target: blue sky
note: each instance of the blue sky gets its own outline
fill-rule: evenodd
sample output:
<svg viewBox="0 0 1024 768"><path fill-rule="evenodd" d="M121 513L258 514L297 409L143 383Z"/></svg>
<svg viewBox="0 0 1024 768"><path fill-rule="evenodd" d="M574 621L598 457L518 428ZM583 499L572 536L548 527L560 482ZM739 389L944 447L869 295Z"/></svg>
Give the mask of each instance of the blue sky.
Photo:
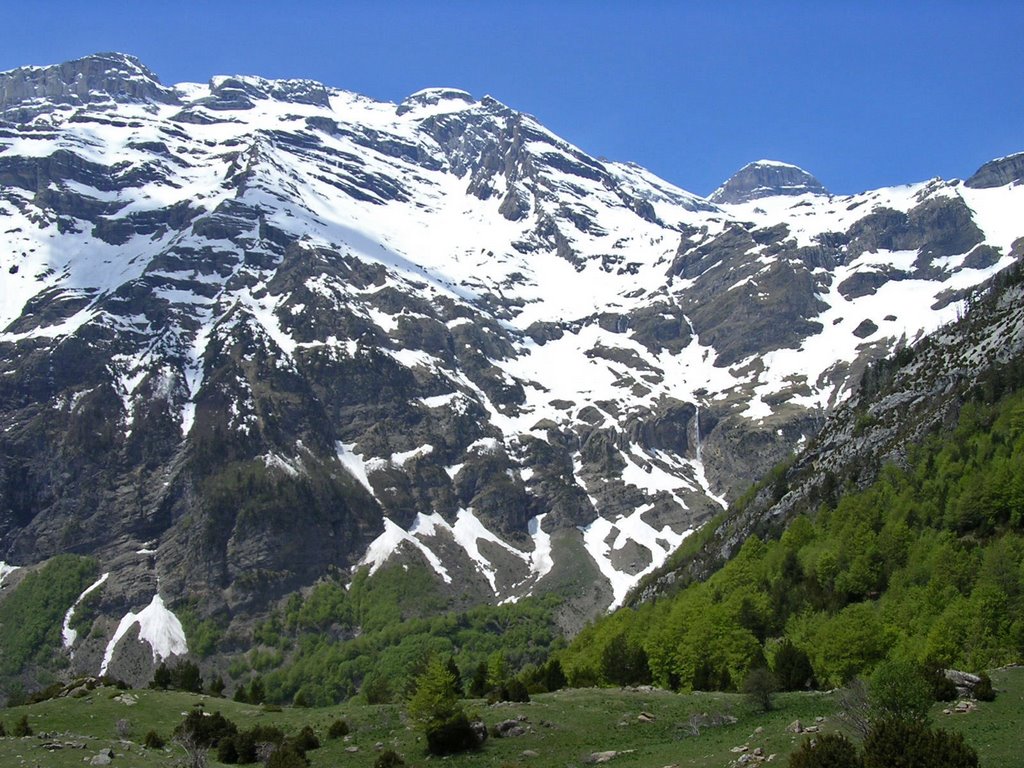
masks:
<svg viewBox="0 0 1024 768"><path fill-rule="evenodd" d="M0 27L0 69L59 62L97 51L118 50L137 55L165 82L204 81L214 74L257 74L268 77L306 77L392 102L427 86L458 86L481 98L485 93L536 117L549 128L593 155L638 162L683 188L705 195L746 162L764 157L801 164L837 194L926 179L966 177L987 159L1024 150L1024 3L999 1L777 2L533 1L367 2L248 2L28 0L4 3L4 22Z"/></svg>

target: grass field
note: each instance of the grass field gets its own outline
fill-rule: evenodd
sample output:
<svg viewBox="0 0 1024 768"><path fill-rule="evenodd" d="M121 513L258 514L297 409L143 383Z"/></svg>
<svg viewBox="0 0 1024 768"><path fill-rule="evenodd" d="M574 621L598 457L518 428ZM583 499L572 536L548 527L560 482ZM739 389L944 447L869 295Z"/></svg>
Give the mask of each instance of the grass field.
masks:
<svg viewBox="0 0 1024 768"><path fill-rule="evenodd" d="M731 750L745 746L751 752L760 747L773 765L785 765L788 754L804 737L786 731L793 719L812 726L819 716L824 730L837 728L835 696L823 693L777 695L773 712L755 713L743 696L731 694L676 694L655 690L579 689L536 696L531 703L488 706L482 702L468 702L468 709L492 726L504 720L521 718L526 734L515 738L490 738L482 750L444 760L450 767L582 766L593 752L620 751L610 764L616 767L729 766L742 754ZM114 688L99 688L80 698L68 698L0 711L8 733L21 716L27 714L34 736L0 739L0 766L81 766L103 749L114 750L113 767L171 766L184 754L175 746L156 752L140 747L144 736L151 728L167 739L187 710L200 702L208 712L218 710L245 729L259 722L276 724L288 733L310 724L323 741L323 748L309 753L313 768L372 766L380 748L396 749L411 767L438 761L426 758L418 732L408 726L400 707L345 705L320 709L284 708L281 712L200 695L145 690L130 692L138 702L126 705ZM934 724L961 732L980 753L983 768L1024 766L1021 737L1024 732L1024 668L1012 668L991 674L1000 696L967 715L944 715L936 705ZM737 721L692 733L691 716L726 716ZM330 724L340 717L352 728L347 740L328 740L325 735ZM119 720L130 720L132 734L125 740L117 736Z"/></svg>

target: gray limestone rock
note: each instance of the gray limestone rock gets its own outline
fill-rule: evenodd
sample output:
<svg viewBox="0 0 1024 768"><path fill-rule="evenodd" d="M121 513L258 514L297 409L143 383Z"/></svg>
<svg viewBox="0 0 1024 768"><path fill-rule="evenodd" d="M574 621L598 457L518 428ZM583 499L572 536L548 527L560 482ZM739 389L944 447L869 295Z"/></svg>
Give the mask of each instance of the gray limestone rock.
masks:
<svg viewBox="0 0 1024 768"><path fill-rule="evenodd" d="M1009 155L1005 157L990 161L984 164L965 182L966 186L974 188L990 188L1004 186L1008 184L1021 182L1024 178L1024 152Z"/></svg>
<svg viewBox="0 0 1024 768"><path fill-rule="evenodd" d="M799 167L776 161L763 160L747 164L709 196L708 200L714 203L736 204L773 196L794 196L804 194L828 195L828 191L814 176Z"/></svg>

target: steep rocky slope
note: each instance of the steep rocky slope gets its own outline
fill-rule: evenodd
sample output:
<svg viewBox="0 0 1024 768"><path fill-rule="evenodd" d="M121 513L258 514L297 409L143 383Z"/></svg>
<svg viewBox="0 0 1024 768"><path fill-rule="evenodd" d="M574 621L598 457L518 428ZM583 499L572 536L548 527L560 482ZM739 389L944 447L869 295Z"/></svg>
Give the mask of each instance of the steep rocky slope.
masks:
<svg viewBox="0 0 1024 768"><path fill-rule="evenodd" d="M781 164L748 165L710 201L683 191L634 165L596 160L494 98L448 89L421 90L396 106L312 82L239 76L169 87L131 56L103 54L56 66L0 73L0 560L25 567L66 551L99 556L104 572L97 629L76 641L75 665L90 669L130 647L116 632L121 617L149 606L168 648L178 648L173 607L186 603L229 624L251 620L274 601L329 574L398 557L422 559L459 601L503 601L544 590L567 593L566 628L621 599L695 529L773 464L815 436L826 413L851 394L867 362L957 317L964 292L1020 257L1020 156L989 163L969 182L935 180L851 196L831 196L806 172Z"/></svg>
<svg viewBox="0 0 1024 768"><path fill-rule="evenodd" d="M962 408L973 399L991 402L1024 383L1024 266L1019 262L971 293L964 316L915 344L903 347L868 367L858 392L836 409L810 444L791 460L781 464L725 515L704 530L701 544L650 575L629 600L634 603L651 599L686 583L705 580L738 551L746 539L755 534L763 538L776 537L798 514L815 515L822 505L834 506L842 491L861 489L875 482L887 464L905 470L911 450L932 435L946 433L957 423Z"/></svg>

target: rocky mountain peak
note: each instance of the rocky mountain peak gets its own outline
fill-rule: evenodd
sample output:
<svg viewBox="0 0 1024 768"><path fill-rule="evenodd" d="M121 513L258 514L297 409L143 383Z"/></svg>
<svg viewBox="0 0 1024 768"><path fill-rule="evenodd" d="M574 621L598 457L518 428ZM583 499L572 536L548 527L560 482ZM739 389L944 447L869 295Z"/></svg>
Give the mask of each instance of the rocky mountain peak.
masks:
<svg viewBox="0 0 1024 768"><path fill-rule="evenodd" d="M421 109L430 108L434 111L447 106L455 109L474 104L475 101L471 94L463 90L453 88L433 87L421 90L408 96L398 105L397 112L399 116Z"/></svg>
<svg viewBox="0 0 1024 768"><path fill-rule="evenodd" d="M1024 152L1013 154L987 162L983 165L965 182L966 186L979 189L999 187L1012 183L1024 181Z"/></svg>
<svg viewBox="0 0 1024 768"><path fill-rule="evenodd" d="M797 166L775 160L761 160L747 164L707 198L713 203L742 203L758 199L783 195L792 196L809 193L828 196L828 191L813 175Z"/></svg>
<svg viewBox="0 0 1024 768"><path fill-rule="evenodd" d="M177 98L173 90L160 85L158 77L133 56L115 52L95 54L61 64L42 67L28 66L0 73L0 111L9 119L28 119L55 104L77 105L96 102L112 101L122 103L137 101L153 101L163 103L175 103Z"/></svg>

